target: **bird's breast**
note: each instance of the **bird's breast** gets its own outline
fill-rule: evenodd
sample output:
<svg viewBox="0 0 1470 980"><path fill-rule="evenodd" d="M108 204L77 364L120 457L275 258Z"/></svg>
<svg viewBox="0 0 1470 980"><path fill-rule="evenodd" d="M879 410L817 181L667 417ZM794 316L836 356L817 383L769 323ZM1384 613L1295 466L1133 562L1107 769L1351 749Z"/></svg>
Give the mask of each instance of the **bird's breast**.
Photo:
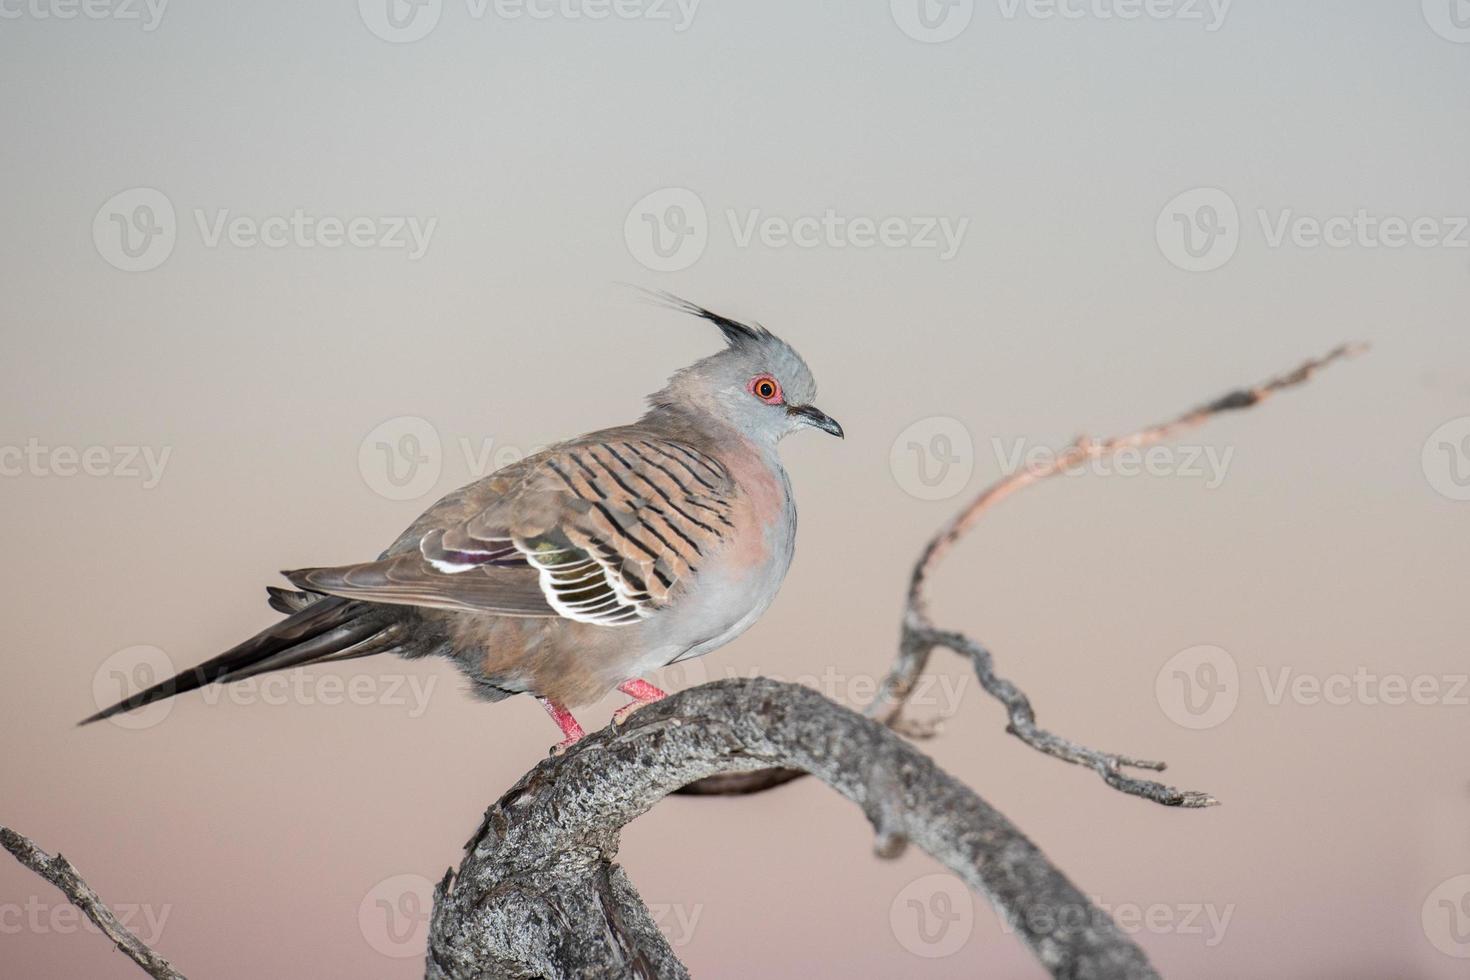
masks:
<svg viewBox="0 0 1470 980"><path fill-rule="evenodd" d="M705 654L727 643L748 629L768 608L780 588L793 557L796 513L785 470L754 461L728 466L740 490L729 517L733 527L718 554L705 564L678 605L661 613L658 665Z"/></svg>

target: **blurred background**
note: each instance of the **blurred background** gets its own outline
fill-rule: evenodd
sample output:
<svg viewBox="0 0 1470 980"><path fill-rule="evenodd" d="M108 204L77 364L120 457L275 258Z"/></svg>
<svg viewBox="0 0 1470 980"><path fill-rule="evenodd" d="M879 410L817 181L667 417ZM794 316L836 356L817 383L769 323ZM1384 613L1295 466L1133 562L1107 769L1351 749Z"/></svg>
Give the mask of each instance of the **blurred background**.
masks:
<svg viewBox="0 0 1470 980"><path fill-rule="evenodd" d="M1163 453L1046 482L986 516L933 582L934 617L987 643L1054 731L1099 748L1170 761L1169 782L1218 795L1222 807L1187 813L1143 803L1021 745L959 660L939 655L911 714L952 718L925 750L1014 820L1143 946L1166 977L1457 978L1470 964L1470 709L1465 620L1470 518L1470 127L1470 3L1349 0L907 0L794 4L763 0L365 0L332 4L0 1L1 215L0 523L6 650L0 661L0 820L66 854L138 933L193 978L420 976L429 893L493 799L546 753L557 734L533 700L475 703L448 665L368 660L195 695L84 730L74 722L139 685L213 655L271 621L263 590L279 569L370 558L439 495L545 443L634 417L668 372L720 345L708 326L650 306L623 283L667 290L777 330L805 354L848 438L795 437L783 445L802 513L797 559L765 619L736 643L663 679L674 686L752 672L805 682L856 708L892 662L906 576L927 535L987 483L1075 438L1128 431L1357 339L1374 350L1259 408L1220 419ZM1044 976L1012 931L922 852L880 862L859 810L806 781L753 799L670 799L628 828L620 858L696 977ZM44 882L0 859L0 973L10 977L141 977ZM581 716L604 725L613 699Z"/></svg>

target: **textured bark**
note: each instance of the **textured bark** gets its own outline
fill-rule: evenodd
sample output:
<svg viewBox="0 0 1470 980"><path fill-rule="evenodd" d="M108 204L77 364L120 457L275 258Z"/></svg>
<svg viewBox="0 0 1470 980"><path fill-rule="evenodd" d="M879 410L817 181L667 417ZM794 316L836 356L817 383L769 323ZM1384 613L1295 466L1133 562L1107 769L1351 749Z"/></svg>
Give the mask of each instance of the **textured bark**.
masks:
<svg viewBox="0 0 1470 980"><path fill-rule="evenodd" d="M1263 384L1228 394L1161 424L1100 442L1081 437L1047 466L1011 473L979 494L929 541L913 570L896 661L863 716L802 687L763 679L722 681L686 691L639 710L623 727L609 727L534 768L489 809L457 872L446 875L436 891L426 968L430 980L485 978L682 978L688 976L623 871L614 862L622 828L671 792L729 795L766 791L810 773L862 808L875 829L875 853L893 858L912 841L989 899L1055 978L1155 978L1146 957L1007 819L899 736L932 736L938 725L903 717L907 701L937 647L968 657L985 691L1006 706L1009 731L1040 752L1093 769L1114 789L1162 804L1189 808L1213 805L1214 797L1126 775L1124 768L1163 770L1164 764L1093 750L1039 728L1027 695L995 672L991 652L962 633L937 628L928 616L923 587L939 562L984 513L1012 493L1088 460L1161 441L1227 412L1252 407L1362 348L1344 346ZM0 827L0 842L28 866L54 883L152 977L181 980L180 973L120 925L64 857L47 855L20 834Z"/></svg>
<svg viewBox="0 0 1470 980"><path fill-rule="evenodd" d="M891 730L798 685L757 679L720 681L686 691L638 711L622 729L605 729L532 770L489 810L458 871L441 884L432 921L427 974L434 980L491 978L682 977L686 974L614 861L622 828L670 793L698 778L777 767L810 773L862 808L877 832L877 851L890 857L911 840L991 901L1054 976L1070 978L1143 978L1156 976L1143 953L1076 889L1012 823Z"/></svg>

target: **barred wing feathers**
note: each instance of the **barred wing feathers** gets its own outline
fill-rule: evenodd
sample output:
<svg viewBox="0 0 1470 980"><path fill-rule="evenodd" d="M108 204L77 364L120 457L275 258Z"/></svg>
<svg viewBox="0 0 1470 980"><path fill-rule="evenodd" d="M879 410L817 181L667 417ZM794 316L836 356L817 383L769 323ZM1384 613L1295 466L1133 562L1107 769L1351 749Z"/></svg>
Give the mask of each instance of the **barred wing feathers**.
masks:
<svg viewBox="0 0 1470 980"><path fill-rule="evenodd" d="M731 512L738 489L723 465L705 452L673 439L631 435L615 439L590 439L564 445L523 461L514 472L501 472L444 501L442 516L432 510L414 526L417 548L395 547L389 558L359 565L288 572L288 576L301 588L358 599L521 616L559 617L606 626L628 625L647 618L671 602L680 583L690 581L733 531Z"/></svg>

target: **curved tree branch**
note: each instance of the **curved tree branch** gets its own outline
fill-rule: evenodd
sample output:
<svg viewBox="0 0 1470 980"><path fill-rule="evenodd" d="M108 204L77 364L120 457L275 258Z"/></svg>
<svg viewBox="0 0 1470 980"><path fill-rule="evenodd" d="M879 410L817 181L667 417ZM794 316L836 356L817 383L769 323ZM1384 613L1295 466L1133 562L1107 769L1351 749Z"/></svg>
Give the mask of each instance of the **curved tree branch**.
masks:
<svg viewBox="0 0 1470 980"><path fill-rule="evenodd" d="M1014 825L897 734L931 734L932 726L903 718L903 710L935 648L942 647L969 658L984 689L1006 707L1009 731L1040 752L1093 769L1114 789L1167 805L1199 808L1216 802L1211 796L1126 776L1124 768L1163 770L1163 764L1087 749L1038 727L1029 700L1015 685L995 674L990 652L965 635L935 627L928 613L923 588L934 567L984 512L1015 491L1086 461L1161 441L1227 411L1251 407L1363 348L1345 346L1257 387L1233 392L1160 425L1098 443L1082 437L1047 465L1010 474L981 493L930 540L912 573L897 659L864 716L837 705L808 688L762 679L721 681L686 691L639 710L623 727L609 727L537 766L488 811L457 872L446 875L436 891L426 969L431 980L503 977L568 978L612 977L683 978L687 975L623 871L613 863L622 827L672 792L751 793L812 774L861 807L875 829L875 853L892 858L913 841L992 901L1053 976L1067 978L1155 978L1144 953L1078 891ZM47 855L29 839L0 826L0 842L27 866L55 884L150 976L179 980L182 975L122 926L64 857Z"/></svg>
<svg viewBox="0 0 1470 980"><path fill-rule="evenodd" d="M1255 407L1281 391L1303 384L1331 363L1365 352L1366 345L1343 344L1319 358L1309 360L1292 370L1253 387L1232 391L1167 421L1126 434L1097 441L1085 436L1078 437L1068 449L1056 455L1047 463L1022 469L1004 477L984 490L938 532L926 546L911 576L907 607L907 620L917 625L929 625L923 588L929 575L958 540L968 532L983 514L1008 496L1040 480L1067 472L1086 460L1109 457L1126 448L1139 448L1159 443L1201 426L1219 414Z"/></svg>
<svg viewBox="0 0 1470 980"><path fill-rule="evenodd" d="M989 898L1054 976L1070 978L1155 978L1144 953L1082 895L1010 821L889 729L798 685L758 678L719 681L688 690L640 710L620 729L608 728L540 764L490 808L458 871L440 884L431 926L428 976L433 980L500 978L685 977L685 972L614 860L622 827L681 786L712 775L778 767L812 774L862 808L877 832L876 850L890 857L911 840Z"/></svg>
<svg viewBox="0 0 1470 980"><path fill-rule="evenodd" d="M903 711L937 646L969 658L983 689L1002 703L1008 714L1007 731L1042 753L1095 770L1113 789L1164 805L1193 808L1215 805L1218 801L1208 793L1184 790L1124 774L1124 768L1164 771L1165 763L1098 751L1063 738L1037 726L1029 699L1017 686L995 673L992 654L983 646L960 632L938 629L929 618L925 587L935 567L986 512L1014 493L1041 480L1065 473L1088 460L1110 457L1121 451L1156 444L1203 425L1217 415L1256 406L1279 392L1303 384L1328 365L1363 352L1366 345L1342 345L1321 357L1306 361L1293 370L1249 388L1235 390L1162 423L1099 441L1083 436L1045 464L1021 469L988 486L940 529L926 545L911 574L896 661L880 685L877 697L865 708L866 715L904 734L927 737L935 733L938 723L905 719ZM742 795L769 790L803 775L792 770L766 770L705 780L682 790L690 795Z"/></svg>
<svg viewBox="0 0 1470 980"><path fill-rule="evenodd" d="M78 908L126 955L152 977L162 980L184 980L183 975L177 972L169 963L124 926L83 879L75 867L61 854L49 855L30 839L7 827L0 826L0 843L25 866L59 888L69 901Z"/></svg>

